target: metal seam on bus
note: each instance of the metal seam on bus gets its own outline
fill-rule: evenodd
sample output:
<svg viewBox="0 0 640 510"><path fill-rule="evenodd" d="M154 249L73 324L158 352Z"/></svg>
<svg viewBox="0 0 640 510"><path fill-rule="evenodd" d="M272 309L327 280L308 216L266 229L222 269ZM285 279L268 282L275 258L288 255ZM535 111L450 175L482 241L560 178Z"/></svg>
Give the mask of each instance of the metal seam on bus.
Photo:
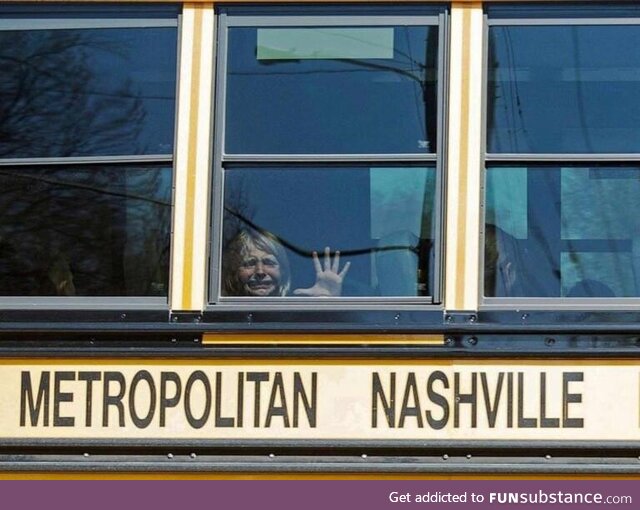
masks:
<svg viewBox="0 0 640 510"><path fill-rule="evenodd" d="M444 334L402 334L398 335L364 334L310 334L282 333L277 336L261 334L211 333L205 333L202 340L203 344L233 345L238 344L267 345L280 344L302 344L306 345L315 344L382 344L396 345L400 343L407 344L429 345L438 346L444 344Z"/></svg>
<svg viewBox="0 0 640 510"><path fill-rule="evenodd" d="M582 358L548 359L542 355L532 359L522 359L514 356L508 359L484 359L432 358L427 355L417 358L399 358L391 359L375 357L369 358L351 358L347 356L340 358L320 359L307 356L294 359L268 359L263 357L247 358L245 353L242 358L191 358L169 359L165 356L158 358L142 358L133 356L127 359L122 359L110 357L96 358L91 357L54 359L16 358L0 358L0 367L26 366L47 368L64 366L93 367L99 366L132 367L175 367L190 368L196 367L255 366L280 367L351 367L371 366L376 367L468 367L538 367L542 368L557 367L636 367L640 365L639 360L618 358L606 359L586 359Z"/></svg>

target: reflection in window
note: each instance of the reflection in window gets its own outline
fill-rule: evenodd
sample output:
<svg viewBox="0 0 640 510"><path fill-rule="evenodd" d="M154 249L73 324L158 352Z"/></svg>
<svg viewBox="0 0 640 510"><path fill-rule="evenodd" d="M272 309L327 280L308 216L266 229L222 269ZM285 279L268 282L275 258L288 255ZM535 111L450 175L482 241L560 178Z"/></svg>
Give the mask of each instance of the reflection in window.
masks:
<svg viewBox="0 0 640 510"><path fill-rule="evenodd" d="M640 208L640 168L535 165L527 167L491 167L487 172L485 243L485 296L490 297L640 297L640 222L637 212Z"/></svg>
<svg viewBox="0 0 640 510"><path fill-rule="evenodd" d="M0 6L3 16L21 21L0 23L0 296L33 297L167 297L168 289L178 10L175 6L150 6L150 10L127 6L112 7L56 5L37 13L27 5ZM84 299L70 302L83 304Z"/></svg>
<svg viewBox="0 0 640 510"><path fill-rule="evenodd" d="M302 295L295 290L313 288L317 282L312 253L317 252L323 270L325 246L331 248L331 264L336 251L340 250L339 273L349 264L340 292L341 296L427 296L433 294L433 241L435 234L435 167L309 167L257 167L233 167L225 173L225 205L221 292L223 296L282 295ZM238 275L243 265L261 265L261 281L253 281L244 286L233 283L234 275ZM260 294L247 290L251 284ZM274 269L273 258L277 263L277 273ZM261 236L251 235L257 231Z"/></svg>
<svg viewBox="0 0 640 510"><path fill-rule="evenodd" d="M625 25L517 26L492 26L489 32L488 124L487 149L489 153L640 153L640 138L638 134L638 120L640 116L640 26Z"/></svg>
<svg viewBox="0 0 640 510"><path fill-rule="evenodd" d="M321 59L392 59L394 51L394 29L386 27L380 28L354 28L327 27L323 28L279 28L257 29L257 60Z"/></svg>
<svg viewBox="0 0 640 510"><path fill-rule="evenodd" d="M222 215L222 229L212 234L215 266L210 288L213 302L220 297L291 297L304 298L334 297L367 299L381 297L422 298L422 304L440 302L436 261L441 257L435 242L441 236L436 202L440 185L438 147L443 143L438 128L439 58L439 24L446 12L446 6L342 6L337 10L330 5L300 8L220 7L219 47L224 56L217 89L220 106L217 132L221 137L214 167L223 186L216 192Z"/></svg>
<svg viewBox="0 0 640 510"><path fill-rule="evenodd" d="M73 167L0 168L0 295L9 296L166 296L168 291L170 218L171 214L171 168L142 166L130 167L110 166Z"/></svg>
<svg viewBox="0 0 640 510"><path fill-rule="evenodd" d="M176 51L176 27L127 29L94 29L0 31L0 158L18 158L158 154L171 154L173 149Z"/></svg>
<svg viewBox="0 0 640 510"><path fill-rule="evenodd" d="M228 154L379 154L436 153L436 107L437 27L417 26L399 27L268 28L230 27L228 33L228 66L226 80L226 132L225 149Z"/></svg>

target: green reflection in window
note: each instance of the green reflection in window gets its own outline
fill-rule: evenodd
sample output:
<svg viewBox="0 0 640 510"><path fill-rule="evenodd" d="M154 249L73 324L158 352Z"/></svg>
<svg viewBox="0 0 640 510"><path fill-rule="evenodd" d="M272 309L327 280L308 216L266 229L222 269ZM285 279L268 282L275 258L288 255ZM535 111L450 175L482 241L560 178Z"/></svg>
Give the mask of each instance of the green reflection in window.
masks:
<svg viewBox="0 0 640 510"><path fill-rule="evenodd" d="M528 219L527 206L527 167L521 168L494 168L487 172L486 223L494 225L516 238L521 239L527 238Z"/></svg>
<svg viewBox="0 0 640 510"><path fill-rule="evenodd" d="M333 59L392 59L394 51L394 28L273 28L257 30L257 60Z"/></svg>
<svg viewBox="0 0 640 510"><path fill-rule="evenodd" d="M563 239L580 239L587 238L606 239L625 239L635 232L640 232L640 217L637 213L640 209L640 172L636 169L593 168L587 171L582 168L562 168L561 180L562 234Z"/></svg>
<svg viewBox="0 0 640 510"><path fill-rule="evenodd" d="M372 168L370 172L371 208L371 238L380 239L400 231L408 231L418 238L433 238L432 225L432 218L435 184L435 170L422 168Z"/></svg>
<svg viewBox="0 0 640 510"><path fill-rule="evenodd" d="M561 180L562 238L570 240L578 239L629 240L631 251L616 251L596 253L563 253L561 263L563 294L570 291L573 284L588 277L606 284L616 296L637 296L636 288L640 283L640 240L637 235L640 230L640 218L637 213L640 208L640 173L637 168L592 168L586 171L581 168L563 168Z"/></svg>

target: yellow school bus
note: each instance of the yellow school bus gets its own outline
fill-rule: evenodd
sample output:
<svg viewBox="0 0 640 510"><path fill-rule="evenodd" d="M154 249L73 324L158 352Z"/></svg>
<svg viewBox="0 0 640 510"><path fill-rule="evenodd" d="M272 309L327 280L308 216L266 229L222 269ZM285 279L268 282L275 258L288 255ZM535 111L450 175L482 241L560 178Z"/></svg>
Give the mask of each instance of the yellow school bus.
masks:
<svg viewBox="0 0 640 510"><path fill-rule="evenodd" d="M276 2L16 1L0 4L0 471L3 477L347 478L582 477L636 477L640 471L640 126L640 6L631 1L457 1L451 2Z"/></svg>

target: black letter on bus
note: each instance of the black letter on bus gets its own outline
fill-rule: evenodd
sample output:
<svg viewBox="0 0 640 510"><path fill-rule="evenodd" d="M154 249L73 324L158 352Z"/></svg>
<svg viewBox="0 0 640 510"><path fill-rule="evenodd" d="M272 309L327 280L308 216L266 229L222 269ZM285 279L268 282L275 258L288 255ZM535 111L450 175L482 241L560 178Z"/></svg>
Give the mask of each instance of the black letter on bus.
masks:
<svg viewBox="0 0 640 510"><path fill-rule="evenodd" d="M276 372L274 378L265 424L266 429L271 426L271 421L273 416L283 416L284 427L289 428L290 426L287 405L282 376L282 372ZM278 398L280 402L281 406L275 406L276 398Z"/></svg>
<svg viewBox="0 0 640 510"><path fill-rule="evenodd" d="M487 413L488 423L490 428L494 428L496 423L504 377L504 372L499 372L497 384L493 403L493 407L491 404L487 376L486 372L481 372L481 381L486 412Z"/></svg>
<svg viewBox="0 0 640 510"><path fill-rule="evenodd" d="M209 417L211 406L211 389L209 381L206 375L203 371L198 370L192 373L187 382L185 388L185 411L188 422L194 428L198 429L203 427L206 423ZM205 392L205 406L203 414L200 418L196 419L191 412L191 402L190 404L192 386L197 380L201 381Z"/></svg>
<svg viewBox="0 0 640 510"><path fill-rule="evenodd" d="M223 417L221 409L222 405L223 396L222 387L222 372L216 372L216 383L215 410L215 426L220 428L227 427L234 427L234 417Z"/></svg>
<svg viewBox="0 0 640 510"><path fill-rule="evenodd" d="M540 374L540 428L559 428L560 422L559 418L550 418L546 416L547 408L547 394L546 375L545 371Z"/></svg>
<svg viewBox="0 0 640 510"><path fill-rule="evenodd" d="M60 416L60 402L69 402L73 401L73 393L65 392L61 392L61 381L71 381L75 380L75 373L71 371L64 371L60 372L56 371L54 374L54 402L53 425L55 427L65 427L74 426L75 422L74 417L64 417Z"/></svg>
<svg viewBox="0 0 640 510"><path fill-rule="evenodd" d="M101 380L101 374L96 371L82 371L78 373L78 381L86 381L86 398L85 421L85 426L90 427L92 423L92 388L93 382Z"/></svg>
<svg viewBox="0 0 640 510"><path fill-rule="evenodd" d="M454 378L454 407L455 411L454 420L454 425L457 429L460 425L460 408L461 404L471 404L471 428L477 428L477 372L471 372L471 393L465 394L461 393L460 386L460 374L455 371Z"/></svg>
<svg viewBox="0 0 640 510"><path fill-rule="evenodd" d="M129 395L129 412L131 416L133 424L138 428L145 428L149 426L154 416L156 404L156 391L155 384L151 375L147 370L141 370L136 373L131 383ZM135 393L138 385L141 380L146 381L149 387L150 395L150 406L146 416L142 418L138 416L135 406Z"/></svg>
<svg viewBox="0 0 640 510"><path fill-rule="evenodd" d="M395 428L395 389L396 375L394 371L390 375L390 397L388 401L383 390L379 375L376 371L372 375L372 427L377 428L378 400L379 396L387 421L389 428Z"/></svg>
<svg viewBox="0 0 640 510"><path fill-rule="evenodd" d="M254 383L254 427L260 427L260 397L261 393L260 388L260 384L269 380L269 372L247 372L246 380Z"/></svg>
<svg viewBox="0 0 640 510"><path fill-rule="evenodd" d="M166 421L166 409L172 407L176 407L179 403L181 395L181 380L176 372L161 372L160 405L160 427L165 427ZM167 382L170 381L174 383L176 388L174 397L167 398Z"/></svg>
<svg viewBox="0 0 640 510"><path fill-rule="evenodd" d="M400 415L398 427L403 429L406 416L414 416L417 420L417 425L420 429L424 427L422 416L422 412L418 393L415 375L413 372L409 372L407 379ZM411 394L414 405L409 407L409 400Z"/></svg>
<svg viewBox="0 0 640 510"><path fill-rule="evenodd" d="M301 398L309 424L311 428L316 428L317 390L317 372L312 372L311 377L311 404L310 404L299 372L294 372L294 398L293 411L294 415L293 420L293 426L298 428L299 414L299 402Z"/></svg>
<svg viewBox="0 0 640 510"><path fill-rule="evenodd" d="M103 414L102 427L108 427L109 406L115 406L118 411L118 423L120 427L125 427L124 412L124 406L122 402L125 393L126 385L124 375L120 372L104 372L103 393ZM110 395L109 391L110 383L113 382L117 382L120 386L117 395Z"/></svg>
<svg viewBox="0 0 640 510"><path fill-rule="evenodd" d="M430 375L427 382L427 392L429 400L433 403L442 408L443 414L442 418L438 420L433 417L433 413L427 410L426 415L427 421L432 429L437 430L444 428L448 422L449 416L449 404L444 396L434 391L433 386L436 380L441 381L445 389L449 389L449 383L446 374L441 371L433 371Z"/></svg>
<svg viewBox="0 0 640 510"><path fill-rule="evenodd" d="M25 426L26 422L26 402L28 398L30 421L31 426L37 426L39 419L41 408L44 402L44 409L43 426L49 426L49 406L50 384L50 372L46 371L41 374L37 398L34 406L33 392L31 382L30 372L23 371L21 374L21 396L20 407L21 411L20 420L20 426Z"/></svg>
<svg viewBox="0 0 640 510"><path fill-rule="evenodd" d="M517 410L518 414L518 419L517 423L519 428L536 428L538 424L537 418L526 418L524 415L524 402L525 398L524 385L524 372L517 372L518 382L518 406Z"/></svg>
<svg viewBox="0 0 640 510"><path fill-rule="evenodd" d="M582 393L569 393L569 382L580 382L584 380L584 374L581 372L567 372L563 374L563 418L562 423L564 428L582 428L584 425L584 420L581 418L569 418L569 403L578 403L582 402Z"/></svg>

